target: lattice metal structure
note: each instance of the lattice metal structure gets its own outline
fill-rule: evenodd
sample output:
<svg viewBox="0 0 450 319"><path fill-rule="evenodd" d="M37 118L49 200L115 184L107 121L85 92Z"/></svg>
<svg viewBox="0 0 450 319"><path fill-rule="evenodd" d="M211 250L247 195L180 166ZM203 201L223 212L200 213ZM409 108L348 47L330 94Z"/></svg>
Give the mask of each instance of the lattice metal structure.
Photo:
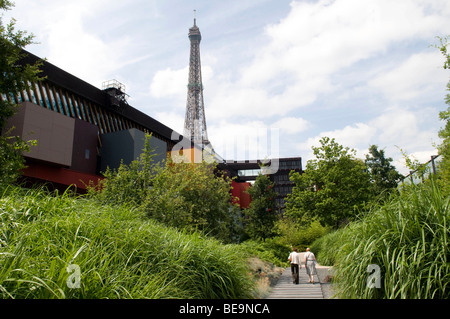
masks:
<svg viewBox="0 0 450 319"><path fill-rule="evenodd" d="M116 110L114 111L122 112L124 108L124 107L128 106L128 104L127 99L129 95L125 93L125 85L114 79L115 80L112 80L106 81L102 83L102 90L107 93L110 97L110 101L111 105Z"/></svg>
<svg viewBox="0 0 450 319"><path fill-rule="evenodd" d="M208 146L211 147L207 134L203 94L203 88L201 71L200 50L201 33L196 24L195 11L194 9L194 25L189 29L190 49L190 57L189 72L188 89L186 111L184 129L184 135L196 144L200 144L204 147Z"/></svg>

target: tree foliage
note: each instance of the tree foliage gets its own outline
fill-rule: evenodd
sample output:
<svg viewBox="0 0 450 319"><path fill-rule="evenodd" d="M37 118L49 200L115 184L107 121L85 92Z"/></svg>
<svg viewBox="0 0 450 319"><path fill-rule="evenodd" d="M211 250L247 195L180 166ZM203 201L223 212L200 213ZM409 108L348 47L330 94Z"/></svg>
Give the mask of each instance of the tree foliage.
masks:
<svg viewBox="0 0 450 319"><path fill-rule="evenodd" d="M299 220L305 223L309 223L316 219L323 225L338 227L342 223L346 223L352 220L360 209L373 198L371 190L370 176L363 161L356 158L356 152L337 143L334 138L324 137L320 140L321 147L312 147L316 158L308 161L305 172L301 174L297 172L292 173L290 178L295 184L292 193L288 195L285 216Z"/></svg>
<svg viewBox="0 0 450 319"><path fill-rule="evenodd" d="M23 157L22 153L30 150L30 147L36 144L36 141L31 140L26 142L17 136L8 136L8 132L6 132L5 136L0 136L0 187L10 184L15 182L20 175L20 171L25 167L25 161Z"/></svg>
<svg viewBox="0 0 450 319"><path fill-rule="evenodd" d="M89 194L104 203L113 204L120 204L127 203L144 211L149 217L166 225L191 232L197 230L208 234L227 242L233 241L238 232L238 209L232 205L231 196L231 180L216 171L216 164L203 163L186 163L182 161L175 162L170 158L163 164L153 162L154 153L150 146L151 135L146 135L145 147L140 157L128 165L122 162L118 169L107 169L104 173L105 179L100 182L98 186L90 185L88 189Z"/></svg>
<svg viewBox="0 0 450 319"><path fill-rule="evenodd" d="M273 188L273 184L267 175L259 174L256 179L255 183L247 191L250 195L252 200L249 208L244 211L244 228L247 234L253 239L260 239L264 240L271 237L275 234L274 226L277 219L277 213L275 207L275 199L277 195Z"/></svg>
<svg viewBox="0 0 450 319"><path fill-rule="evenodd" d="M278 235L276 239L279 243L284 245L288 247L296 247L301 251L305 251L315 240L323 236L332 230L332 227L328 226L322 226L316 219L309 224L301 224L289 218L284 217L279 219L276 223L276 228Z"/></svg>
<svg viewBox="0 0 450 319"><path fill-rule="evenodd" d="M107 168L103 175L105 178L96 185L90 184L88 188L88 193L104 203L109 204L114 204L129 203L135 206L140 206L146 198L150 188L153 184L156 175L160 169L160 166L153 163L154 153L150 146L151 134L146 134L143 151L139 158L133 161L128 165L121 162L119 169L113 169Z"/></svg>
<svg viewBox="0 0 450 319"><path fill-rule="evenodd" d="M445 98L446 105L449 105L446 110L439 112L439 119L445 123L444 127L439 130L439 137L442 138L442 143L438 146L439 154L443 157L440 166L440 177L444 185L445 193L450 194L450 93L448 93ZM443 67L445 69L450 69L450 55L447 49L450 36L444 37L438 37L440 41L440 45L436 45L444 56L445 60ZM447 84L447 91L450 91L450 80Z"/></svg>
<svg viewBox="0 0 450 319"><path fill-rule="evenodd" d="M185 229L192 231L198 229L224 241L230 241L236 233L236 215L238 211L231 203L231 180L219 173L216 177L216 164L204 163L175 163L169 158L165 166L154 179L153 185L148 192L143 207L150 217L162 222L167 225Z"/></svg>
<svg viewBox="0 0 450 319"><path fill-rule="evenodd" d="M40 71L41 62L31 65L28 64L24 65L20 63L24 56L23 49L28 45L33 43L33 35L15 28L16 22L13 18L10 23L5 26L0 15L0 93L3 97L0 101L0 133L3 133L0 137L0 184L7 184L13 182L20 175L20 171L24 166L23 152L29 151L29 147L36 142L31 141L25 142L20 137L14 136L10 136L11 130L2 132L8 119L13 116L19 106L7 100L6 97L11 94L16 95L20 92L25 89L29 82L37 81L41 79L38 75ZM10 10L14 4L10 1L0 0L0 10Z"/></svg>
<svg viewBox="0 0 450 319"><path fill-rule="evenodd" d="M40 61L33 65L20 63L26 54L22 50L27 46L33 43L34 35L26 33L26 31L16 30L16 20L12 19L10 23L5 26L0 18L0 93L6 95L19 93L26 88L29 82L35 81L40 79L38 75L41 71L39 69L43 63ZM16 112L17 105L6 100L4 100L0 102L0 129L4 127L6 120ZM0 10L9 10L12 6L12 2L4 0L0 2Z"/></svg>
<svg viewBox="0 0 450 319"><path fill-rule="evenodd" d="M366 157L365 163L367 167L370 174L372 184L372 188L374 195L378 196L382 194L387 194L397 187L399 180L403 177L396 169L392 164L393 159L389 157L386 159L384 150L379 150L377 145L371 145L369 149L369 153Z"/></svg>

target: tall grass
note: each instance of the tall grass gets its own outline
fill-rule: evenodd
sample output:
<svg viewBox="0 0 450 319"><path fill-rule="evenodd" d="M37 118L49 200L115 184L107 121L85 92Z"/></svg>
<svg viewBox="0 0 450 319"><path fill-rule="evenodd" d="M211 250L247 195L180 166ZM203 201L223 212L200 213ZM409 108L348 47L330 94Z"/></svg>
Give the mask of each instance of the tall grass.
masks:
<svg viewBox="0 0 450 319"><path fill-rule="evenodd" d="M382 205L373 208L360 221L326 236L315 242L312 248L317 251L319 262L326 264L334 264L336 279L340 298L449 298L450 270L448 240L450 231L448 222L449 218L450 199L443 196L440 189L434 181L430 181L425 184L414 186L392 197ZM367 282L370 274L367 267L372 264L380 266L381 283L380 288L369 288Z"/></svg>
<svg viewBox="0 0 450 319"><path fill-rule="evenodd" d="M196 233L188 234L161 225L144 217L142 213L130 207L122 206L101 206L97 203L65 193L59 196L53 196L41 190L25 190L18 188L8 188L0 197L0 298L248 298L252 296L252 283L243 254L232 245L225 245ZM78 265L80 270L80 288L74 288L67 282L76 274L66 268L70 265Z"/></svg>

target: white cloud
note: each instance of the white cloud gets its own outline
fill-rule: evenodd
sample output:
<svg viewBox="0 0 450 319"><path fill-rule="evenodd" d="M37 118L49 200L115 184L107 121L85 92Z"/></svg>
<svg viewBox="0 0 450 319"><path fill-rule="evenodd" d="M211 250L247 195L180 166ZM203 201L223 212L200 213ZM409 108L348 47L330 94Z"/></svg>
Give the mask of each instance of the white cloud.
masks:
<svg viewBox="0 0 450 319"><path fill-rule="evenodd" d="M448 79L448 73L442 68L443 60L442 55L437 50L432 52L425 52L414 54L400 65L390 71L380 74L369 82L369 85L379 89L391 100L412 100L424 96L428 97L432 95L443 96L445 85Z"/></svg>
<svg viewBox="0 0 450 319"><path fill-rule="evenodd" d="M311 81L307 83L299 83L288 86L282 94L272 94L267 90L262 87L257 87L243 86L238 83L231 83L231 82L216 84L213 90L208 91L208 105L207 115L210 120L219 120L223 118L236 119L243 118L247 119L251 118L266 119L275 116L285 116L291 111L314 102L316 98L314 92L318 86L324 87L327 85L316 81Z"/></svg>
<svg viewBox="0 0 450 319"><path fill-rule="evenodd" d="M150 88L150 93L156 98L176 96L184 96L186 99L186 94L187 90L186 86L188 81L188 74L189 66L178 70L173 70L170 68L163 70L158 71L154 76L151 83Z"/></svg>
<svg viewBox="0 0 450 319"><path fill-rule="evenodd" d="M402 108L392 107L386 109L377 117L365 123L359 123L331 131L324 131L313 137L308 138L305 142L297 144L297 148L301 153L305 163L310 159L314 158L311 149L312 146L319 146L319 140L325 136L335 139L341 145L355 149L358 157L364 159L370 145L374 144L386 150L386 156L394 158L397 168L403 173L407 172L402 159L400 148L416 156L419 160L428 161L431 155L435 155L436 153L433 143L438 142L437 132L434 126L430 127L422 127L425 119L429 120L430 114L437 114L436 110L429 108L422 110L409 110Z"/></svg>
<svg viewBox="0 0 450 319"><path fill-rule="evenodd" d="M157 112L151 115L155 118L155 119L174 130L180 134L183 134L184 124L184 114L183 114L179 112L172 112L168 111L166 112Z"/></svg>
<svg viewBox="0 0 450 319"><path fill-rule="evenodd" d="M157 71L153 77L150 87L150 94L156 98L170 98L175 100L179 103L174 106L180 106L185 107L185 103L180 103L181 100L186 101L187 93L187 88L189 73L189 65L181 69L173 70L169 68ZM213 75L213 70L211 66L207 65L202 65L202 83L208 83Z"/></svg>
<svg viewBox="0 0 450 319"><path fill-rule="evenodd" d="M98 86L104 81L109 79L115 70L119 69L122 65L122 58L125 53L126 47L130 44L127 38L123 37L113 42L107 43L94 33L86 30L83 24L84 17L89 14L89 6L85 7L70 5L69 6L61 7L55 13L56 19L52 19L47 28L47 44L49 47L48 59L53 63L64 68L68 72L81 77L92 84Z"/></svg>
<svg viewBox="0 0 450 319"><path fill-rule="evenodd" d="M371 123L378 131L378 141L385 143L392 143L393 140L399 145L403 144L409 138L416 135L418 131L418 120L417 114L407 110L394 108L387 111L371 121Z"/></svg>
<svg viewBox="0 0 450 319"><path fill-rule="evenodd" d="M87 25L87 22L97 19L99 14L110 10L109 2L105 0L92 1L82 0L76 2L47 0L38 0L34 1L16 1L15 6L10 14L18 18L22 27L36 35L36 39L40 44L33 47L38 52L43 51L42 57L47 58L49 62L82 79L100 88L101 82L115 78L115 71L128 64L140 59L133 58L129 60L125 57L128 48L132 42L130 36L122 36L111 40L103 39L101 35L106 29L109 36L115 30L109 29L116 24L112 21L106 23L102 20L98 21L95 29ZM120 10L123 4L117 3L113 10Z"/></svg>
<svg viewBox="0 0 450 319"><path fill-rule="evenodd" d="M419 38L432 38L440 30L444 30L449 24L443 12L450 12L450 4L446 1L435 1L431 6L428 2L408 1L391 1L383 0L361 1L357 0L337 1L324 0L316 2L292 2L290 14L278 23L266 27L267 45L255 49L253 61L247 66L240 70L240 77L237 81L221 83L222 88L210 93L209 114L214 118L242 116L255 116L261 119L276 115L283 116L312 103L321 95L342 88L342 83L332 83L330 77L343 69L386 52L391 45L399 41L417 40ZM406 64L404 68L417 65L414 60ZM422 63L422 70L431 65ZM417 56L418 60L425 56ZM434 72L430 71L427 76Z"/></svg>
<svg viewBox="0 0 450 319"><path fill-rule="evenodd" d="M266 31L272 41L251 68L256 68L261 64L272 72L265 72L266 77L261 76L252 79L261 81L271 79L275 74L286 70L294 72L301 78L305 75L327 75L361 60L386 50L388 46L396 41L414 39L421 37L429 38L435 36L435 31L449 26L447 20L440 10L450 11L450 5L445 1L435 1L436 6L435 11L427 13L428 2L408 1L367 0L363 1L356 0L336 1L323 0L316 2L293 2L291 11L288 16L279 23L268 27Z"/></svg>
<svg viewBox="0 0 450 319"><path fill-rule="evenodd" d="M250 160L270 158L274 158L279 157L279 129L267 126L264 122L256 120L243 123L235 123L224 120L214 125L211 125L208 129L209 138L216 152L225 159L246 160Z"/></svg>
<svg viewBox="0 0 450 319"><path fill-rule="evenodd" d="M300 118L292 117L284 117L286 118L282 118L274 123L272 125L273 128L278 128L280 129L282 133L291 134L302 132L306 130L310 127L310 123L304 119L299 117Z"/></svg>
<svg viewBox="0 0 450 319"><path fill-rule="evenodd" d="M326 136L331 138L335 138L336 142L346 147L354 148L357 152L357 155L361 157L362 155L361 151L370 146L366 145L367 141L373 140L374 137L377 133L377 128L368 124L364 123L357 123L354 125L349 125L341 129L330 131L321 132L319 135L310 138L305 142L298 144L300 150L309 152L308 158L312 158L311 146L320 146L319 141L321 138Z"/></svg>

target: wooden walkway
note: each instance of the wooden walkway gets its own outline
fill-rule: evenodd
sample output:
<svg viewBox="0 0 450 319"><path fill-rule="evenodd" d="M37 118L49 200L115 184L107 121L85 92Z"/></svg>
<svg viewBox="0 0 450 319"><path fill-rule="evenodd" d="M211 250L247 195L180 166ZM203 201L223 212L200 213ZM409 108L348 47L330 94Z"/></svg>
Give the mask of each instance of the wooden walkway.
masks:
<svg viewBox="0 0 450 319"><path fill-rule="evenodd" d="M286 268L282 274L279 280L276 284L272 289L272 291L266 299L324 299L324 298L318 276L314 274L314 284L308 283L308 277L305 269L303 265L299 272L299 284L293 284L291 272L291 268Z"/></svg>

